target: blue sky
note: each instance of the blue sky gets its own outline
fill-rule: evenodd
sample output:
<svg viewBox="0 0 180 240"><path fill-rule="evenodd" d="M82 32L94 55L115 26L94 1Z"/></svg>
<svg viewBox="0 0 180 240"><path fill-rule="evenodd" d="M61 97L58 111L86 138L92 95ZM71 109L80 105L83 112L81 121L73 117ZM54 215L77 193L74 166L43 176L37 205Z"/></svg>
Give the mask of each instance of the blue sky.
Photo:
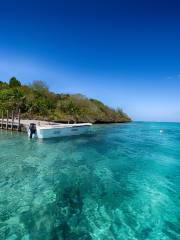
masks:
<svg viewBox="0 0 180 240"><path fill-rule="evenodd" d="M0 80L7 81L11 76L15 76L24 83L28 83L34 80L44 80L49 86L51 90L58 92L82 93L90 97L96 98L113 107L122 107L134 120L180 121L180 5L180 1L171 0L128 0L124 1L118 0L50 0L33 0L29 1L15 0L7 0L0 3Z"/></svg>

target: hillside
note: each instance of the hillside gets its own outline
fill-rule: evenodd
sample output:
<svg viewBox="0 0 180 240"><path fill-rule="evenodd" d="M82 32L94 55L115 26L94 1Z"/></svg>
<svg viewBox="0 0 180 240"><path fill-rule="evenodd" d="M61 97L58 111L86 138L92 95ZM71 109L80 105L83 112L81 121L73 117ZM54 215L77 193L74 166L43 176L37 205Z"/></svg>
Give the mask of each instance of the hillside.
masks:
<svg viewBox="0 0 180 240"><path fill-rule="evenodd" d="M119 109L115 110L105 105L101 102L97 100L88 98L80 94L57 94L49 91L48 87L41 81L35 81L29 85L22 85L14 76L8 83L0 81L0 110L12 110L17 111L20 107L22 116L24 118L54 121L65 122L70 121L83 122L102 123L125 122L132 121L123 111Z"/></svg>

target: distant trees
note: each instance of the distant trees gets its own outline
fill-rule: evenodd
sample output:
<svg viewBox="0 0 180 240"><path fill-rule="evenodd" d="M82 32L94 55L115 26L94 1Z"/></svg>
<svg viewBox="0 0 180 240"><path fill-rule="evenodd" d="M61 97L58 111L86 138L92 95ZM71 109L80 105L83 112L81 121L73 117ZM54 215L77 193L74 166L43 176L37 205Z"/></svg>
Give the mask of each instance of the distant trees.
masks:
<svg viewBox="0 0 180 240"><path fill-rule="evenodd" d="M47 85L43 81L39 80L34 81L29 85L22 85L21 82L14 77L12 77L8 83L0 81L0 110L5 110L9 109L18 110L19 107L22 113L22 117L27 118L43 119L46 120L67 121L71 120L79 122L123 122L130 121L130 118L120 109L115 110L110 108L99 101L95 99L89 99L85 96L80 94L57 94L50 92Z"/></svg>

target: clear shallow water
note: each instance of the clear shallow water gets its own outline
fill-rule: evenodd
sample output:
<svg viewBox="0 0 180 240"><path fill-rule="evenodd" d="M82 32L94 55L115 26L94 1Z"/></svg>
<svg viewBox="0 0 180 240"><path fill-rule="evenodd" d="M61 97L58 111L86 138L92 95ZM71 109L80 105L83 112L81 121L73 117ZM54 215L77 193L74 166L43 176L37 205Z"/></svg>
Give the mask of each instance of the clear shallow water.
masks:
<svg viewBox="0 0 180 240"><path fill-rule="evenodd" d="M45 240L65 239L70 240L145 240L171 240L180 239L180 124L174 123L137 123L94 126L92 135L58 139L51 139L43 141L35 140L28 140L26 135L18 133L0 132L0 239ZM160 129L164 130L160 134Z"/></svg>

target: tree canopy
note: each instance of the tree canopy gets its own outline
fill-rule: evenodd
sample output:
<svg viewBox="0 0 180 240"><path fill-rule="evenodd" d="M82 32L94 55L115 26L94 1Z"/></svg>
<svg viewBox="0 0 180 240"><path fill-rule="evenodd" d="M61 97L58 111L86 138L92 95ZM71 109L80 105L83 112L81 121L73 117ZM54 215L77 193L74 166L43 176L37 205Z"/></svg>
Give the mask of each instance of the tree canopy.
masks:
<svg viewBox="0 0 180 240"><path fill-rule="evenodd" d="M12 87L20 87L21 85L20 81L18 80L14 77L12 77L9 81L9 86Z"/></svg>
<svg viewBox="0 0 180 240"><path fill-rule="evenodd" d="M18 80L13 76L8 83L0 81L0 110L13 110L17 111L20 107L23 118L45 120L57 121L62 122L72 121L81 122L104 123L117 122L127 122L131 120L119 107L117 110L108 107L101 102L95 99L90 99L85 96L81 94L69 94L59 93L57 94L49 91L48 87L43 81L39 80L35 81L28 85L24 85Z"/></svg>

